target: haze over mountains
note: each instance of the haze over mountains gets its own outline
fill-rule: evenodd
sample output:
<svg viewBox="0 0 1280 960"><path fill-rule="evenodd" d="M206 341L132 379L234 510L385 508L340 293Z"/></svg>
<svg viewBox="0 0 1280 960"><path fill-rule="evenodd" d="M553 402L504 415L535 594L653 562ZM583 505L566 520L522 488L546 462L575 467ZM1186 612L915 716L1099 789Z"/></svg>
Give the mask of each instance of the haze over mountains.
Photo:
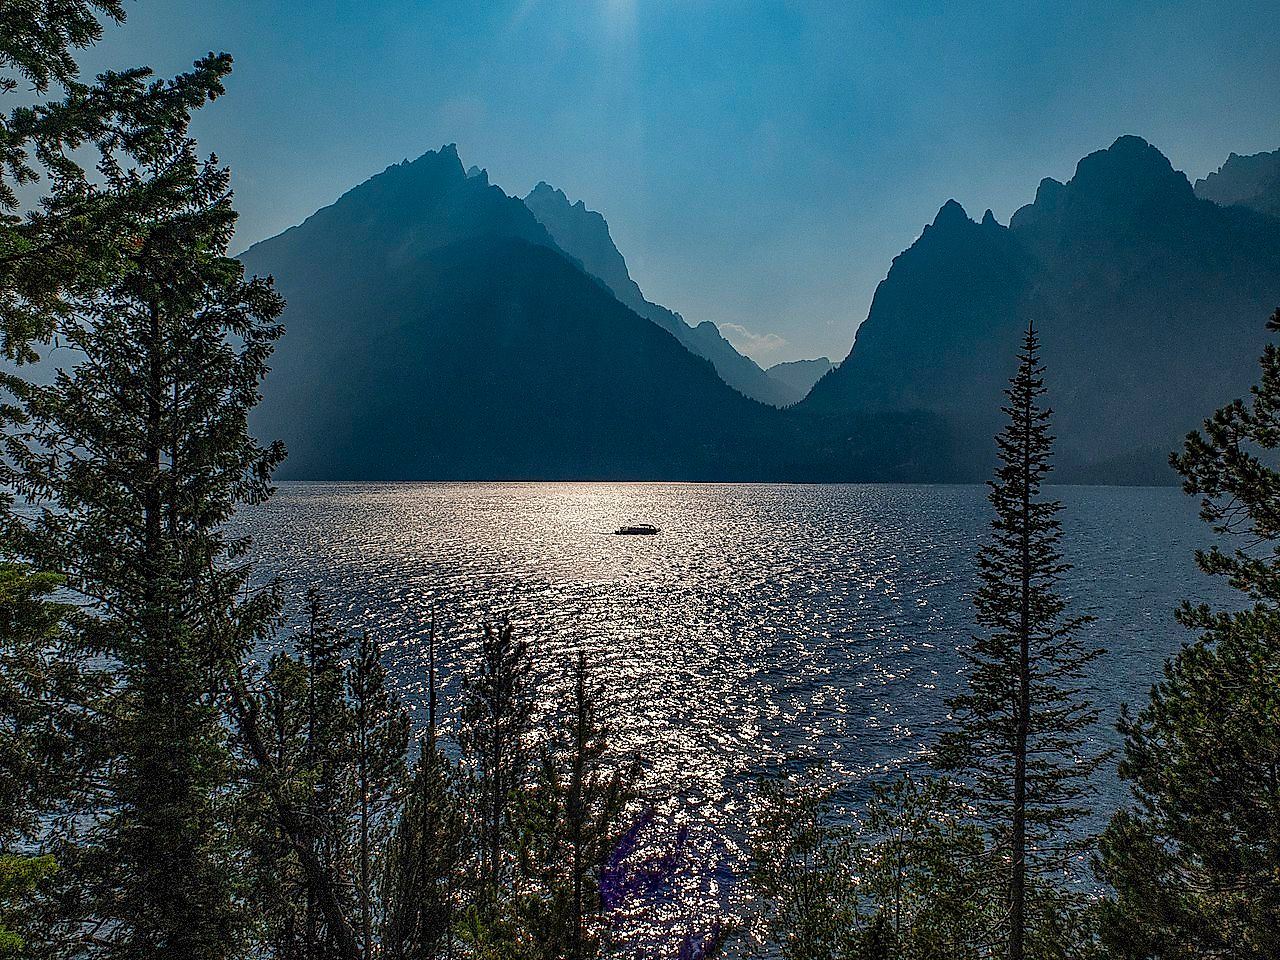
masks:
<svg viewBox="0 0 1280 960"><path fill-rule="evenodd" d="M939 414L949 425L955 467L961 475L982 476L991 460L991 438L1000 420L1001 389L1014 368L1019 335L1030 319L1040 327L1054 419L1060 477L1113 482L1168 482L1167 456L1184 435L1227 398L1246 395L1265 336L1262 324L1280 300L1280 221L1247 207L1224 207L1196 197L1186 177L1144 139L1128 136L1082 159L1069 183L1042 180L1034 202L1017 211L1006 228L988 214L975 223L951 200L911 248L898 257L882 283L847 361L817 385L800 408L829 413L918 410Z"/></svg>
<svg viewBox="0 0 1280 960"><path fill-rule="evenodd" d="M453 146L386 169L296 227L251 248L242 258L250 271L273 274L288 303L286 327L254 426L260 435L283 438L291 453L283 477L369 479L504 477L680 477L747 476L765 468L758 458L778 429L778 411L747 399L724 383L709 362L690 353L666 331L635 313L561 251L527 206L490 184L482 172L468 177Z"/></svg>
<svg viewBox="0 0 1280 960"><path fill-rule="evenodd" d="M809 393L815 383L828 373L834 366L828 357L818 357L820 358L781 362L768 367L765 371L772 380L790 386L800 400Z"/></svg>
<svg viewBox="0 0 1280 960"><path fill-rule="evenodd" d="M1247 156L1231 153L1225 163L1215 172L1196 182L1194 188L1197 196L1224 205L1245 206L1270 215L1280 217L1280 150Z"/></svg>
<svg viewBox="0 0 1280 960"><path fill-rule="evenodd" d="M581 199L572 205L564 193L541 181L525 199L525 203L549 232L561 249L579 261L587 272L601 280L623 304L667 330L691 352L710 361L725 383L752 399L778 407L794 404L803 398L817 377L805 384L803 375L774 379L753 361L739 353L722 335L714 323L705 320L693 328L677 313L646 300L639 287L631 277L623 257L612 241L606 221L598 212L587 209Z"/></svg>
<svg viewBox="0 0 1280 960"><path fill-rule="evenodd" d="M475 478L898 480L981 479L989 469L1003 386L1028 319L1041 328L1058 436L1059 479L1104 482L1172 482L1164 461L1181 437L1226 398L1246 393L1265 336L1263 323L1280 299L1280 219L1265 212L1268 180L1238 156L1197 187L1231 206L1202 198L1156 149L1135 136L1083 158L1069 183L1047 180L1005 227L988 214L976 222L951 200L910 248L894 260L847 359L833 370L825 359L762 369L733 349L710 322L692 328L675 312L645 300L601 216L542 182L523 201L506 195L477 166L466 172L452 146L389 168L282 235L254 246L243 257L250 271L273 274L289 302L283 339L254 428L289 445L284 477L396 479Z"/></svg>

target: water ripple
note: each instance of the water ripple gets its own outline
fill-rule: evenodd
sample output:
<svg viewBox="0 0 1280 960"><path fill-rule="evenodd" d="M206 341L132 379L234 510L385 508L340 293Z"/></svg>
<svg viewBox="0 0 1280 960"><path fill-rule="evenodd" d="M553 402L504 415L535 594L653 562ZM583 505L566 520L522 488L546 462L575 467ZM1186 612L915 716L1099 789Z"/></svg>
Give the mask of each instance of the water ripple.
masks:
<svg viewBox="0 0 1280 960"><path fill-rule="evenodd" d="M643 758L647 794L728 823L740 823L751 782L763 772L820 762L854 782L916 762L945 716L942 699L955 688L959 648L970 640L974 552L985 532L989 513L982 487L621 484L284 484L274 501L245 515L264 576L279 576L295 598L314 585L336 604L344 623L379 634L395 680L420 713L424 643L433 609L442 628L446 697L475 648L481 622L509 616L532 645L550 698L563 689L564 671L575 651L583 649L610 687L610 711L624 747ZM1191 553L1207 537L1189 500L1173 489L1063 488L1066 553L1077 566L1068 583L1079 610L1100 616L1091 633L1110 652L1097 666L1097 690L1108 724L1098 735L1114 743L1111 724L1120 703L1142 701L1161 661L1185 639L1171 615L1180 598L1218 600L1223 593L1195 570ZM659 537L618 537L610 531L628 521L662 526Z"/></svg>

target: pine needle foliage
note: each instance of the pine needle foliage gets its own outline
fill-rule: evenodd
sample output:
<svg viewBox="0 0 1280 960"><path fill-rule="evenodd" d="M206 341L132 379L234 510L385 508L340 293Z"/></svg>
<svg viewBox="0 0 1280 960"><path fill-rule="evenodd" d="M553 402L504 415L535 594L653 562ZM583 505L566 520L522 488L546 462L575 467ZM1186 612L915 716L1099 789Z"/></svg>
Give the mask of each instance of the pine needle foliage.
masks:
<svg viewBox="0 0 1280 960"><path fill-rule="evenodd" d="M126 10L120 0L27 0L0 5L0 346L6 359L29 362L59 333L59 325L77 315L77 302L119 282L138 265L135 255L141 225L164 217L172 198L147 180L121 175L134 163L145 166L161 146L185 135L193 111L224 92L223 81L231 66L230 56L212 54L197 61L193 69L170 80L157 80L146 67L106 72L88 83L80 78L75 52L99 40L104 24L122 21Z"/></svg>
<svg viewBox="0 0 1280 960"><path fill-rule="evenodd" d="M366 958L377 955L375 932L383 927L382 906L385 902L381 888L385 872L384 853L393 829L392 816L400 800L407 773L405 759L408 749L410 724L408 714L388 688L377 641L365 631L356 639L354 660L348 670L348 699L351 722L351 783L354 790L354 847L357 911L360 920L361 942Z"/></svg>
<svg viewBox="0 0 1280 960"><path fill-rule="evenodd" d="M424 737L387 850L383 887L384 905L381 947L386 960L434 960L447 955L452 944L452 929L459 915L465 851L466 823L464 801L457 771L443 751L432 728Z"/></svg>
<svg viewBox="0 0 1280 960"><path fill-rule="evenodd" d="M1060 585L1070 568L1061 551L1060 503L1043 497L1042 485L1051 468L1050 411L1041 404L1046 391L1036 330L1028 325L1017 370L1006 391L1006 426L996 439L999 464L987 495L994 511L990 538L977 555L979 585L973 600L979 629L964 655L968 666L965 691L947 701L956 727L943 735L937 751L937 766L956 778L1008 870L992 880L1006 889L1009 911L1004 938L1009 960L1023 960L1032 913L1027 903L1032 889L1055 886L1071 869L1087 841L1073 830L1088 813L1092 775L1105 757L1087 738L1099 715L1083 686L1087 666L1102 653L1085 646L1080 634L1090 617L1070 615Z"/></svg>
<svg viewBox="0 0 1280 960"><path fill-rule="evenodd" d="M7 3L0 12L0 69L3 73L0 89L7 92L17 89L20 78L37 94L46 93L52 83L69 84L78 77L79 71L74 55L75 50L88 47L102 38L104 19L118 23L125 19L124 5L118 0L38 0L34 2Z"/></svg>
<svg viewBox="0 0 1280 960"><path fill-rule="evenodd" d="M0 956L6 956L4 944L17 956L19 941L35 952L45 947L50 930L50 905L34 896L36 883L55 874L59 863L76 857L75 835L93 817L100 781L110 758L101 710L109 704L114 681L87 649L85 631L91 626L74 606L52 599L63 583L56 575L34 573L17 563L0 563Z"/></svg>
<svg viewBox="0 0 1280 960"><path fill-rule="evenodd" d="M295 845L301 845L327 872L335 889L353 890L354 862L350 841L352 814L352 718L346 698L346 674L352 641L335 623L314 589L306 597L306 623L292 638L293 651L274 654L260 688L255 727L270 752L269 764L256 764L251 756L245 758L253 788L255 874L254 897L260 917L260 942L278 960L319 960L342 956L339 933L321 908L317 891L299 861ZM280 823L277 804L292 812L301 829L291 836ZM354 896L345 896L339 905L347 918L355 915Z"/></svg>
<svg viewBox="0 0 1280 960"><path fill-rule="evenodd" d="M1280 348L1269 342L1260 358L1261 376L1248 401L1235 400L1216 412L1170 461L1184 478L1184 491L1201 499L1201 516L1223 541L1196 555L1203 572L1223 578L1243 596L1240 608L1224 610L1188 603L1177 612L1179 623L1197 635L1166 666L1146 705L1134 717L1126 711L1120 723L1126 741L1120 771L1132 789L1134 804L1113 818L1101 841L1098 869L1113 891L1104 909L1103 938L1111 957L1169 960L1215 957L1255 960L1275 956L1280 939L1280 478L1274 459L1280 444ZM1280 331L1279 309L1266 325L1270 332Z"/></svg>
<svg viewBox="0 0 1280 960"><path fill-rule="evenodd" d="M495 902L501 889L513 889L516 866L516 798L528 782L532 760L533 706L533 681L527 643L517 636L511 622L484 625L479 658L473 671L464 676L459 741L463 766L469 779L471 830L476 862L475 880L481 903Z"/></svg>
<svg viewBox="0 0 1280 960"><path fill-rule="evenodd" d="M941 778L904 775L874 789L861 817L841 818L835 790L813 782L764 785L753 841L752 885L761 902L753 930L757 941L790 960L984 960L992 955L992 944L1005 906L983 880L987 849L981 829L967 820L954 786Z"/></svg>
<svg viewBox="0 0 1280 960"><path fill-rule="evenodd" d="M553 720L550 739L540 749L536 772L518 810L520 842L520 918L537 957L583 960L600 956L606 941L600 892L601 873L623 831L623 814L631 798L637 769L614 758L610 726L600 718L604 692L589 670L585 654L580 651L572 665L568 701Z"/></svg>
<svg viewBox="0 0 1280 960"><path fill-rule="evenodd" d="M96 943L107 943L115 958L223 958L237 951L246 925L238 897L229 814L235 780L223 722L227 673L272 629L277 607L273 593L250 590L246 540L229 536L226 525L241 507L266 500L282 448L260 446L248 432L248 421L279 327L280 300L267 281L244 279L242 265L226 255L235 222L226 168L198 156L194 142L172 127L165 134L127 141L130 166L103 164L104 189L148 198L128 224L127 267L106 289L64 294L71 308L57 323L72 362L44 386L5 374L17 422L5 438L8 486L41 509L34 520L13 516L7 534L17 554L38 567L56 572L100 619L100 654L117 664L122 691L116 711L113 811L102 844Z"/></svg>

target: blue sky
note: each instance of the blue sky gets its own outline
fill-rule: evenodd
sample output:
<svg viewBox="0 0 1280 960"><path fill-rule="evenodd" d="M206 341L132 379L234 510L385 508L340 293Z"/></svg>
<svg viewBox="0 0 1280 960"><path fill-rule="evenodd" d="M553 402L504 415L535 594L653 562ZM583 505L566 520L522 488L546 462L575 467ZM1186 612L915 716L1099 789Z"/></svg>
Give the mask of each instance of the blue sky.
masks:
<svg viewBox="0 0 1280 960"><path fill-rule="evenodd" d="M1148 138L1194 179L1217 167L1228 155L1280 148L1280 20L1273 1L1232 3L1082 2L960 3L761 0L145 0L129 3L130 21L83 58L88 70L145 63L171 74L207 50L226 50L237 58L228 97L205 109L195 129L203 145L233 166L241 220L239 241L243 246L286 229L385 166L455 141L466 164L481 164L508 193L522 195L543 178L602 212L645 295L698 321L714 320L764 363L822 354L843 357L893 256L909 245L945 200L954 196L975 218L990 206L1001 221L1032 197L1042 176L1068 178L1080 156L1130 132Z"/></svg>

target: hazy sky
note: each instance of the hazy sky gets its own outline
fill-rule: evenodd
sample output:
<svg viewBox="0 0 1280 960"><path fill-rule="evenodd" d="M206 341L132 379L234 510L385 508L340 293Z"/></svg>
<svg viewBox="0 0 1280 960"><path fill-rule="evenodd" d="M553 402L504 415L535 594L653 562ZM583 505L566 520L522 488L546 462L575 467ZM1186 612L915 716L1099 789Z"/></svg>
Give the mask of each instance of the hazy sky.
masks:
<svg viewBox="0 0 1280 960"><path fill-rule="evenodd" d="M645 295L694 321L713 320L764 363L822 354L843 357L893 256L909 245L946 199L954 196L975 218L990 206L1001 221L1032 197L1041 177L1068 178L1078 158L1128 132L1145 136L1194 179L1219 165L1228 153L1280 148L1280 21L1274 0L1233 3L1126 3L1119 0L992 3L724 0L143 0L129 3L130 21L84 58L91 70L145 63L171 74L207 50L226 50L237 58L227 97L204 110L195 133L234 168L243 246L286 229L385 166L455 141L465 164L483 165L508 193L522 196L542 178L602 212Z"/></svg>

